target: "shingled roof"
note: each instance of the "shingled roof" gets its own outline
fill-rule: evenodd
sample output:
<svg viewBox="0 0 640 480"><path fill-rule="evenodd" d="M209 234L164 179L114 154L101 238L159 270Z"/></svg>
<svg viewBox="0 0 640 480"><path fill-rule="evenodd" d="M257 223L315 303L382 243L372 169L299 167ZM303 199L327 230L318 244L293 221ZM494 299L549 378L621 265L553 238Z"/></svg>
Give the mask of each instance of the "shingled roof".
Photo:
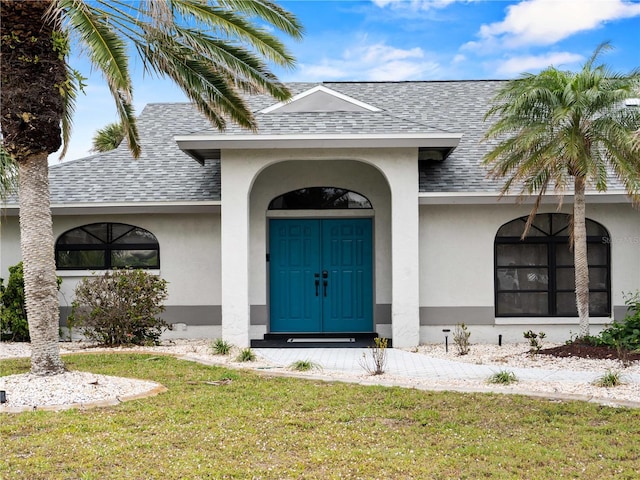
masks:
<svg viewBox="0 0 640 480"><path fill-rule="evenodd" d="M375 107L377 111L323 112L260 112L275 104L269 96L255 96L248 99L249 107L255 112L259 127L257 135L327 133L407 133L458 132L464 134L454 152L444 161L416 161L419 172L420 192L498 192L502 182L488 179L480 160L492 145L480 142L487 126L483 119L491 100L504 81L409 81L405 82L337 82L288 84L293 94L297 95L319 85L368 105ZM202 166L180 150L174 140L176 136L196 134L214 135L218 132L191 104L185 103L147 104L138 120L142 150L141 158L133 160L125 144L110 152L52 166L50 170L52 204L140 202L220 201L219 160L208 160ZM247 131L230 124L223 135L247 135Z"/></svg>

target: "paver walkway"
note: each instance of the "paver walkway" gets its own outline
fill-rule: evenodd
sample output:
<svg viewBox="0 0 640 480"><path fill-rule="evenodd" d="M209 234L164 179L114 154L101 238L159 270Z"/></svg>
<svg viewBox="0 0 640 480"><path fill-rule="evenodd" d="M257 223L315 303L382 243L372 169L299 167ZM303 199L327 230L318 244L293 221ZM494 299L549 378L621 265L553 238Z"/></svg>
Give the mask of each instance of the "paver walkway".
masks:
<svg viewBox="0 0 640 480"><path fill-rule="evenodd" d="M602 376L603 372L587 371L555 370L535 368L502 367L495 365L480 365L430 357L426 355L390 348L387 352L385 372L394 377L410 380L471 380L486 381L489 376L502 370L507 370L514 373L519 381L563 382L572 383L590 383ZM364 354L369 356L368 349L348 348L270 348L268 349L255 349L256 353L270 363L277 366L286 367L299 360L308 360L322 367L324 373L338 372L344 374L362 376L365 372L360 363ZM640 384L640 374L624 374L625 382ZM612 401L623 405L640 406L640 402ZM550 396L563 398L562 394L548 392ZM567 399L579 398L579 395L565 395ZM519 393L528 393L519 389ZM532 394L540 395L539 391Z"/></svg>

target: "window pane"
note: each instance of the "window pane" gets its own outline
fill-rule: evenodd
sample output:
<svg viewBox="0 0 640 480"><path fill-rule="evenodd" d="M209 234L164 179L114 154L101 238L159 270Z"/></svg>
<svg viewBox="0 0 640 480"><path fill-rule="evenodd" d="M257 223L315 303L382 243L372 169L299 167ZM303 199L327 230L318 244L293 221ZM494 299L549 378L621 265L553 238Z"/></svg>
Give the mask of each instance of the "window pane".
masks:
<svg viewBox="0 0 640 480"><path fill-rule="evenodd" d="M558 268L556 272L556 285L558 290L568 290L575 291L575 273L574 268L570 267L565 268ZM592 267L589 270L589 288L592 289L602 290L607 288L607 267L596 268Z"/></svg>
<svg viewBox="0 0 640 480"><path fill-rule="evenodd" d="M517 219L506 224L501 227L498 232L497 237L521 237L524 230L525 225L525 221L521 219Z"/></svg>
<svg viewBox="0 0 640 480"><path fill-rule="evenodd" d="M598 223L591 220L587 219L586 224L587 236L609 237L607 231Z"/></svg>
<svg viewBox="0 0 640 480"><path fill-rule="evenodd" d="M568 266L573 267L574 263L574 253L569 248L569 243L561 243L556 245L556 264L559 266Z"/></svg>
<svg viewBox="0 0 640 480"><path fill-rule="evenodd" d="M607 265L607 246L603 243L589 243L587 247L588 259L588 265Z"/></svg>
<svg viewBox="0 0 640 480"><path fill-rule="evenodd" d="M550 216L547 214L540 215L536 215L529 232L527 236L546 236L550 235ZM524 220L527 221L526 217Z"/></svg>
<svg viewBox="0 0 640 480"><path fill-rule="evenodd" d="M556 311L557 315L562 316L576 316L577 312L576 301L574 292L562 292L557 294L556 299Z"/></svg>
<svg viewBox="0 0 640 480"><path fill-rule="evenodd" d="M523 217L510 222L500 227L497 237L515 237L520 238L523 234L527 219L527 217ZM549 229L549 217L546 215L538 215L534 221L528 233L526 238L533 237L543 237L548 235Z"/></svg>
<svg viewBox="0 0 640 480"><path fill-rule="evenodd" d="M104 223L99 223L99 224L86 225L81 228L91 235L99 239L101 243L106 243L108 240L108 224Z"/></svg>
<svg viewBox="0 0 640 480"><path fill-rule="evenodd" d="M57 253L57 268L65 268L70 269L74 268L83 269L89 269L93 268L98 269L102 269L106 267L105 262L105 250L90 250L92 251L83 250L77 251L59 250Z"/></svg>
<svg viewBox="0 0 640 480"><path fill-rule="evenodd" d="M501 268L497 270L499 290L546 290L548 286L548 270L545 268Z"/></svg>
<svg viewBox="0 0 640 480"><path fill-rule="evenodd" d="M557 299L556 303L557 311L557 315L562 316L577 316L577 310L575 297L575 293L571 292L563 292L557 294ZM589 314L595 316L604 316L609 315L608 308L608 294L604 292L592 292L590 295L590 310Z"/></svg>
<svg viewBox="0 0 640 480"><path fill-rule="evenodd" d="M552 230L552 235L557 236L569 236L569 222L570 216L566 214L551 214Z"/></svg>
<svg viewBox="0 0 640 480"><path fill-rule="evenodd" d="M608 294L604 292L600 292L594 293L593 291L590 295L590 315L595 316L607 316L611 314L608 307Z"/></svg>
<svg viewBox="0 0 640 480"><path fill-rule="evenodd" d="M557 289L562 290L575 290L575 275L573 267L567 267L563 268L556 268L556 285Z"/></svg>
<svg viewBox="0 0 640 480"><path fill-rule="evenodd" d="M592 289L602 290L606 290L608 286L608 267L603 267L597 268L592 266L589 270L589 288Z"/></svg>
<svg viewBox="0 0 640 480"><path fill-rule="evenodd" d="M86 245L91 244L95 245L105 243L99 238L97 238L83 229L78 228L65 233L58 239L58 244L63 245Z"/></svg>
<svg viewBox="0 0 640 480"><path fill-rule="evenodd" d="M267 208L270 210L280 210L291 209L295 210L306 209L371 209L372 207L368 199L360 194L345 189L332 187L311 187L297 190L284 194L272 200Z"/></svg>
<svg viewBox="0 0 640 480"><path fill-rule="evenodd" d="M111 259L112 267L116 268L133 267L140 267L153 268L159 266L158 255L158 250L116 250L112 252Z"/></svg>
<svg viewBox="0 0 640 480"><path fill-rule="evenodd" d="M155 236L150 232L146 230L139 228L129 229L129 231L118 239L114 234L114 244L144 244L157 245L157 240Z"/></svg>
<svg viewBox="0 0 640 480"><path fill-rule="evenodd" d="M497 244L497 262L498 266L532 265L547 266L547 246L544 244L528 244L522 243L520 244Z"/></svg>
<svg viewBox="0 0 640 480"><path fill-rule="evenodd" d="M517 316L524 315L539 315L544 316L548 315L548 295L545 293L498 293L497 315L513 315Z"/></svg>

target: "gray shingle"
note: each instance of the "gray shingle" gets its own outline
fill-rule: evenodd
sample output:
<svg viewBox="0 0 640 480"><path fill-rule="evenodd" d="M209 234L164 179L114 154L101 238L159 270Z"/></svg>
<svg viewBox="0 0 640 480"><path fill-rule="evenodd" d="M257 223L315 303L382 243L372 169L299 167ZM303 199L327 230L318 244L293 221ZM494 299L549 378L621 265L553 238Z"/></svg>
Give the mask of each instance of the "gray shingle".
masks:
<svg viewBox="0 0 640 480"><path fill-rule="evenodd" d="M480 141L487 127L483 119L491 100L504 81L410 81L406 82L328 82L321 85L382 110L377 112L258 113L275 102L267 96L255 96L248 99L249 106L257 115L259 126L258 134L325 133L429 133L439 131L464 133L460 144L446 160L441 162L422 161L417 164L421 192L498 192L502 182L487 179L486 170L481 164L482 157L491 146ZM59 204L80 202L203 201L220 199L219 161L207 161L203 167L181 151L173 140L176 135L203 134L217 134L210 124L192 105L185 103L147 104L138 121L142 148L142 157L134 161L124 144L114 151L52 166L50 170L52 202ZM318 83L294 83L288 85L294 95L314 87ZM247 134L246 130L230 124L224 135ZM619 182L613 179L611 189L621 189Z"/></svg>

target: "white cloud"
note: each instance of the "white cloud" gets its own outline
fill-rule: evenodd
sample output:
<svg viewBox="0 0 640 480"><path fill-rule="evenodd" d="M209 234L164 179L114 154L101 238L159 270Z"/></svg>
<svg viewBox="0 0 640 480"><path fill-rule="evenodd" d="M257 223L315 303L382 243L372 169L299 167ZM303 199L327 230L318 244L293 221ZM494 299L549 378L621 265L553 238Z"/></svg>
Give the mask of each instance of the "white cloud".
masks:
<svg viewBox="0 0 640 480"><path fill-rule="evenodd" d="M462 2L466 3L474 0L371 0L375 5L381 8L389 7L395 9L425 10L441 8L444 8L449 5L456 2Z"/></svg>
<svg viewBox="0 0 640 480"><path fill-rule="evenodd" d="M436 61L428 58L424 51L420 48L403 49L390 46L383 43L361 44L345 49L340 57L335 59L324 59L316 64L302 64L295 76L306 81L351 79L366 80L388 80L386 81L432 78L439 72L440 66Z"/></svg>
<svg viewBox="0 0 640 480"><path fill-rule="evenodd" d="M553 52L542 55L537 55L517 56L511 57L505 60L498 60L490 67L499 74L508 76L512 76L524 72L528 72L532 73L548 67L551 65L559 68L563 68L570 64L574 64L583 61L583 56L567 52Z"/></svg>
<svg viewBox="0 0 640 480"><path fill-rule="evenodd" d="M640 16L640 4L621 0L527 0L507 7L507 16L503 21L482 25L479 32L480 42L470 42L465 46L470 49L491 47L516 48L532 45L550 45L579 32L600 28L604 23L620 19Z"/></svg>

